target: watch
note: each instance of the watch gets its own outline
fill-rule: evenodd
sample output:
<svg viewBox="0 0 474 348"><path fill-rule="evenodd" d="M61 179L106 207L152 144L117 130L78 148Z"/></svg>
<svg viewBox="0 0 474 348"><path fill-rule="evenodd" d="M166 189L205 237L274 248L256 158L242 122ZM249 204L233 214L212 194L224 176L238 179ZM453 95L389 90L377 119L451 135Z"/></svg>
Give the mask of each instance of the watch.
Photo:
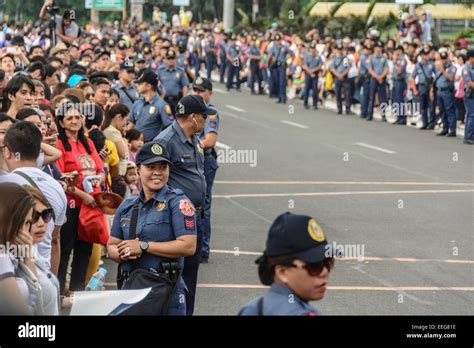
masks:
<svg viewBox="0 0 474 348"><path fill-rule="evenodd" d="M146 252L147 251L149 247L149 243L147 242L142 242L144 241L140 242L140 248L142 252Z"/></svg>

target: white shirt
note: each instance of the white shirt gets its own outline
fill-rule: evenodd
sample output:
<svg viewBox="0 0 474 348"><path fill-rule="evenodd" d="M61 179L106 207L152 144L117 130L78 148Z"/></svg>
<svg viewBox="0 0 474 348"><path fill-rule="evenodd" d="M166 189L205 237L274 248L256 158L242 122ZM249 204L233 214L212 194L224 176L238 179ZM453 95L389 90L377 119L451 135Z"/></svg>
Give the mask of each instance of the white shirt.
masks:
<svg viewBox="0 0 474 348"><path fill-rule="evenodd" d="M30 185L28 181L19 175L13 173L16 171L20 171L26 174L34 181L46 198L53 209L55 214L55 220L50 220L46 233L45 240L38 245L38 252L46 260L48 268L50 269L52 232L56 226L62 226L66 221L67 199L62 187L55 179L38 168L30 167L24 167L18 169L7 175L0 176L0 183L15 183L21 185Z"/></svg>

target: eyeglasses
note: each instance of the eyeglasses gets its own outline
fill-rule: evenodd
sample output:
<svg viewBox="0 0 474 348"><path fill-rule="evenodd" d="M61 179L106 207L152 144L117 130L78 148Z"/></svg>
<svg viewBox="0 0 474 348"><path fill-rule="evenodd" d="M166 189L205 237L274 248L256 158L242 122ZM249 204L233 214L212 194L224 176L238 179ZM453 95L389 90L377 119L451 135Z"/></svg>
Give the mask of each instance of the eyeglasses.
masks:
<svg viewBox="0 0 474 348"><path fill-rule="evenodd" d="M87 100L93 98L94 96L94 94L88 93L85 95L85 97Z"/></svg>
<svg viewBox="0 0 474 348"><path fill-rule="evenodd" d="M312 276L318 276L322 273L324 268L327 268L328 272L329 272L334 268L335 260L334 258L326 258L326 259L320 262L316 263L312 263L303 265L299 265L293 264L289 267L301 268L305 269L311 277Z"/></svg>
<svg viewBox="0 0 474 348"><path fill-rule="evenodd" d="M49 223L53 217L53 210L52 208L48 208L40 212L35 211L35 212L32 219L32 224L36 224L39 220L40 217L45 223Z"/></svg>

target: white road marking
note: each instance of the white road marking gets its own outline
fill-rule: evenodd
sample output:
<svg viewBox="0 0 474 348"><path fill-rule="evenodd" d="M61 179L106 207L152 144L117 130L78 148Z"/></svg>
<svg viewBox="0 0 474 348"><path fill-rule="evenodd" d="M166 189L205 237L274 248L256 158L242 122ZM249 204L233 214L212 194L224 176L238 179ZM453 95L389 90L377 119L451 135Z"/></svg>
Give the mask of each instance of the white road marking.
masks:
<svg viewBox="0 0 474 348"><path fill-rule="evenodd" d="M238 112L244 113L247 111L245 110L232 105L225 105L226 107L230 109Z"/></svg>
<svg viewBox="0 0 474 348"><path fill-rule="evenodd" d="M213 88L213 92L214 91L221 94L228 94L230 93L226 91L218 88Z"/></svg>
<svg viewBox="0 0 474 348"><path fill-rule="evenodd" d="M364 143L359 142L354 144L363 147L365 147L371 149L382 152L389 154L396 154L396 152L394 151L389 150L376 146L365 143Z"/></svg>
<svg viewBox="0 0 474 348"><path fill-rule="evenodd" d="M230 148L232 147L225 144L218 142L216 142L216 147L222 148L226 150L232 149Z"/></svg>
<svg viewBox="0 0 474 348"><path fill-rule="evenodd" d="M309 128L308 126L293 122L285 120L281 120L280 122L291 126L303 129L307 129Z"/></svg>
<svg viewBox="0 0 474 348"><path fill-rule="evenodd" d="M378 182L362 181L358 182L348 181L250 181L228 180L216 180L213 184L238 185L378 185L382 185L409 186L474 186L474 183L465 183L443 182Z"/></svg>
<svg viewBox="0 0 474 348"><path fill-rule="evenodd" d="M220 112L221 115L230 117L243 121L257 125L260 127L270 130L275 131L276 129L264 123L259 122L252 119L249 119L245 117L241 116L228 112Z"/></svg>

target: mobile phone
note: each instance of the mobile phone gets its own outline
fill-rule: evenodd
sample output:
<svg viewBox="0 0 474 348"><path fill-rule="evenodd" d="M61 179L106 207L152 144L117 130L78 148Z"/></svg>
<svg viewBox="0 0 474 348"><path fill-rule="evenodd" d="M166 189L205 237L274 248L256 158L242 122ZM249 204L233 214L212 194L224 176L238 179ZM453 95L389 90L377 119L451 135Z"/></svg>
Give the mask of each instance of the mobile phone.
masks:
<svg viewBox="0 0 474 348"><path fill-rule="evenodd" d="M64 173L63 174L59 179L64 181L71 178L72 177L77 176L79 173L76 171L72 171L74 172Z"/></svg>
<svg viewBox="0 0 474 348"><path fill-rule="evenodd" d="M7 47L7 53L10 54L15 54L17 50L17 48L15 47Z"/></svg>

